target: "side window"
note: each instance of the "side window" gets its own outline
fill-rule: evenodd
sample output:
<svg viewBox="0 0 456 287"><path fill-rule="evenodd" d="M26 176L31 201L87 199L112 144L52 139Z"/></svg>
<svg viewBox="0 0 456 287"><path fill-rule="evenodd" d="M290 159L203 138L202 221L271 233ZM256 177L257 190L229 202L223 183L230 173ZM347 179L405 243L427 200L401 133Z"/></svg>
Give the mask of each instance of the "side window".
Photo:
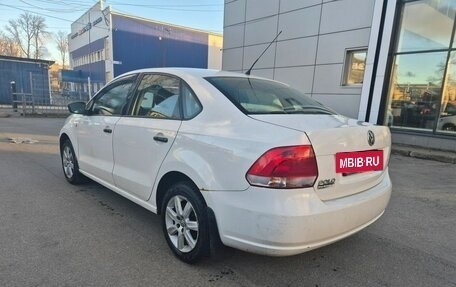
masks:
<svg viewBox="0 0 456 287"><path fill-rule="evenodd" d="M129 78L118 81L105 88L105 90L101 91L99 96L95 99L91 110L93 115L121 115L124 111L127 106L128 95L131 88L135 81L135 77L129 77Z"/></svg>
<svg viewBox="0 0 456 287"><path fill-rule="evenodd" d="M189 119L192 118L198 114L202 109L202 108L198 100L194 94L189 87L185 84L183 84L182 87L183 110L183 115L185 119Z"/></svg>
<svg viewBox="0 0 456 287"><path fill-rule="evenodd" d="M180 88L180 79L165 75L146 74L142 79L136 93L136 100L132 113L133 116L169 119L180 119L180 106L179 102Z"/></svg>

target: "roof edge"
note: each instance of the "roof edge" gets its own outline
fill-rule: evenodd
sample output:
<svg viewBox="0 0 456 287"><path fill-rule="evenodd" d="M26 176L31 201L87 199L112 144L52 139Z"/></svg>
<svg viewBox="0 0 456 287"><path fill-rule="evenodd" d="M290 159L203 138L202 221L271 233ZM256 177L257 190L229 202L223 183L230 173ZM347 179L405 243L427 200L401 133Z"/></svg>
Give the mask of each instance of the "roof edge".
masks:
<svg viewBox="0 0 456 287"><path fill-rule="evenodd" d="M217 33L212 31L199 29L170 23L146 18L138 16L134 16L129 14L122 13L117 11L111 10L111 14L127 18L130 18L146 22L163 25L167 25L168 26L191 31L197 32L223 37L223 33Z"/></svg>
<svg viewBox="0 0 456 287"><path fill-rule="evenodd" d="M12 56L8 56L0 55L0 60L4 60L2 59L13 61L25 62L38 63L42 63L46 64L51 65L55 63L55 61L39 59L28 58L16 57Z"/></svg>

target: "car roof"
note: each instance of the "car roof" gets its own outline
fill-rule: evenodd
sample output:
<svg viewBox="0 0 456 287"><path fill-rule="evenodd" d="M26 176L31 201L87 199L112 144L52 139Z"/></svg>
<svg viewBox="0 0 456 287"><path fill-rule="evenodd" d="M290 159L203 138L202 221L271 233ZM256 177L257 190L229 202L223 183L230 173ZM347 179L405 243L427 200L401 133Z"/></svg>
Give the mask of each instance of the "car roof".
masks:
<svg viewBox="0 0 456 287"><path fill-rule="evenodd" d="M242 73L233 72L225 71L211 69L191 68L187 68L174 67L170 68L149 68L136 70L125 73L116 77L116 79L125 76L132 74L143 73L161 73L172 74L180 77L193 76L199 77L201 78L214 76L237 77L245 77L263 79L263 78L249 75L249 76ZM270 80L269 78L264 80Z"/></svg>

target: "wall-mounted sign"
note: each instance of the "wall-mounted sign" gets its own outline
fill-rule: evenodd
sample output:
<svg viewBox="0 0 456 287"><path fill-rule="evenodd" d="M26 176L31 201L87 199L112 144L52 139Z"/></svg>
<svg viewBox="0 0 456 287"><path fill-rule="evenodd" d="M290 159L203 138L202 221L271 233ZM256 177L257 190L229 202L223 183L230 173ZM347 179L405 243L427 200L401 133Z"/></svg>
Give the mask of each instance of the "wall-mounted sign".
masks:
<svg viewBox="0 0 456 287"><path fill-rule="evenodd" d="M77 38L76 37L81 35L88 31L94 26L101 22L102 21L102 17L100 17L91 23L90 21L86 26L85 26L77 32L71 35L71 39Z"/></svg>
<svg viewBox="0 0 456 287"><path fill-rule="evenodd" d="M102 21L102 17L100 17L93 22L93 26L94 26Z"/></svg>

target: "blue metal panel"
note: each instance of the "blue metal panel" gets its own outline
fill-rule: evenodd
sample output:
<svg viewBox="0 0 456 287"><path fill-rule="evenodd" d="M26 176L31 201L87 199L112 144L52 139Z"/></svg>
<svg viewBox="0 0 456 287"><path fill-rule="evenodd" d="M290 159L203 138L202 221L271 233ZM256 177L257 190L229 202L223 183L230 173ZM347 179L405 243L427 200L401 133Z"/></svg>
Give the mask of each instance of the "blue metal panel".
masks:
<svg viewBox="0 0 456 287"><path fill-rule="evenodd" d="M87 82L87 77L91 76L90 77L92 82L101 82L105 83L105 61L99 61L93 63L79 66L74 68L79 73L80 79L78 79L82 82ZM75 74L72 75L75 76Z"/></svg>
<svg viewBox="0 0 456 287"><path fill-rule="evenodd" d="M86 83L89 76L88 72L84 72L81 70L62 70L60 71L61 81L64 82L82 83Z"/></svg>
<svg viewBox="0 0 456 287"><path fill-rule="evenodd" d="M10 81L16 81L16 91L19 93L33 93L34 97L37 101L44 102L49 101L49 84L48 71L49 63L36 61L34 63L32 59L8 59L0 58L0 104L10 104L12 100L11 93L11 88ZM30 86L30 75L32 78L33 87Z"/></svg>
<svg viewBox="0 0 456 287"><path fill-rule="evenodd" d="M113 60L122 62L114 66L114 76L133 70L142 68L161 67L184 67L207 68L208 58L208 35L202 32L194 31L173 26L165 25L117 15L113 15Z"/></svg>
<svg viewBox="0 0 456 287"><path fill-rule="evenodd" d="M70 55L73 58L78 58L82 56L87 55L93 52L104 49L104 43L105 39L98 39L98 40L91 42L91 43L84 46L71 52Z"/></svg>
<svg viewBox="0 0 456 287"><path fill-rule="evenodd" d="M71 77L78 77L77 81L70 81L73 82L87 82L87 77L91 76L90 77L92 82L99 82L106 83L106 68L105 61L98 61L96 62L75 67L74 66L74 70L80 74L71 74ZM104 49L104 39L99 39L74 51L70 53L72 58L77 58L81 57L85 55L89 55L94 52Z"/></svg>

